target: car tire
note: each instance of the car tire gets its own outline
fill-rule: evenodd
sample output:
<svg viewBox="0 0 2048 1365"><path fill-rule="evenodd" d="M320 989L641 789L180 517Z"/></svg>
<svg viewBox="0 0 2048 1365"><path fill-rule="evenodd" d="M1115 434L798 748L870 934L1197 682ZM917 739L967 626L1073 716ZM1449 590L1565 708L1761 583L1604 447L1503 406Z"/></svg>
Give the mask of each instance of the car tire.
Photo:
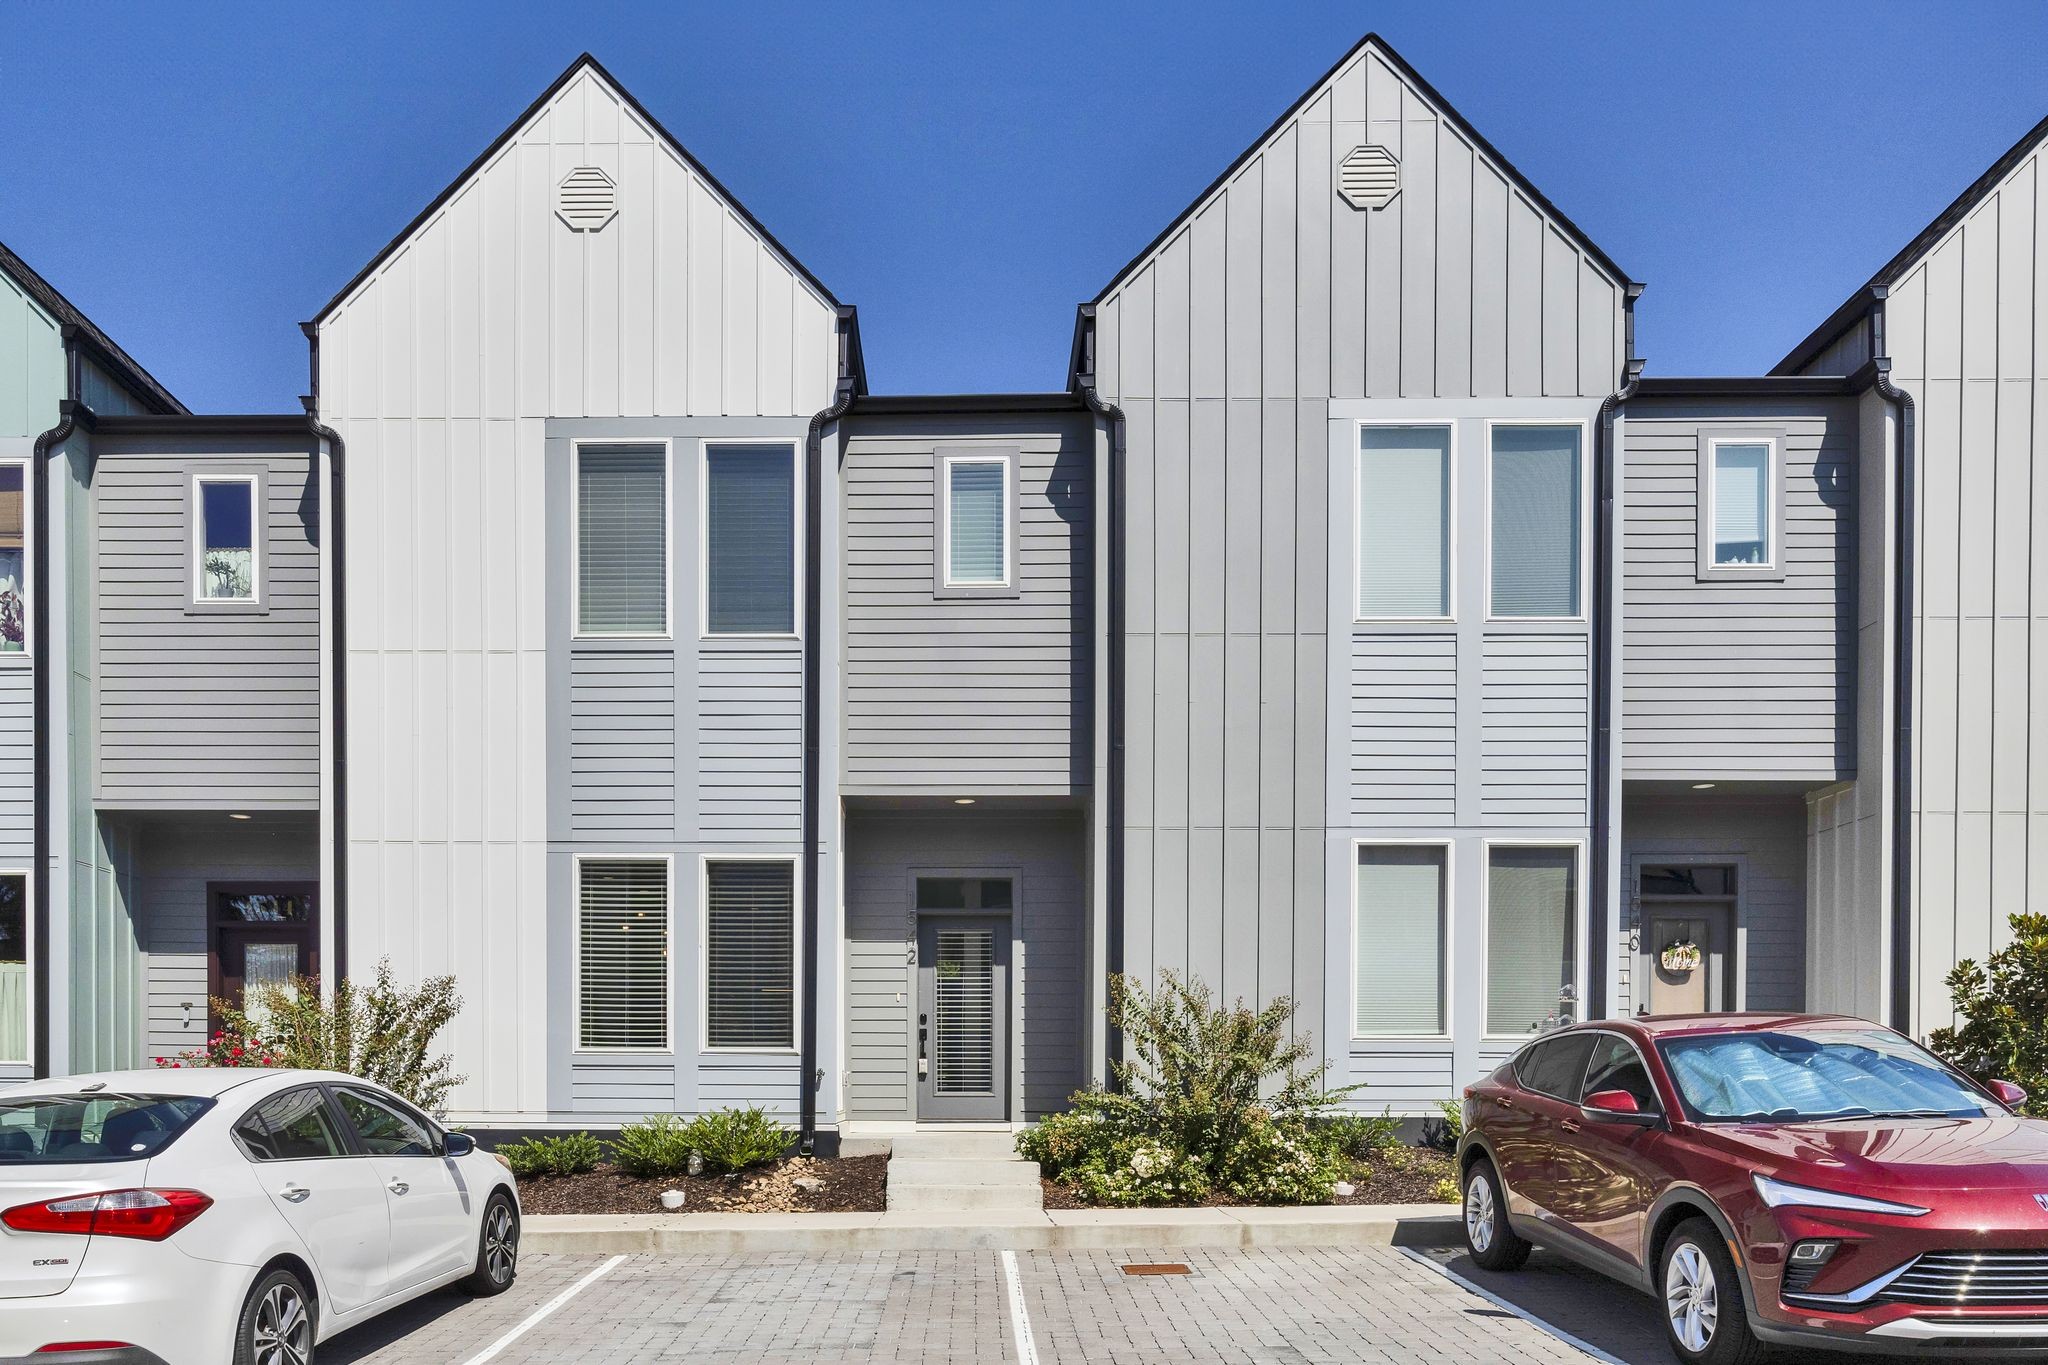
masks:
<svg viewBox="0 0 2048 1365"><path fill-rule="evenodd" d="M1467 1173L1463 1192L1462 1219L1468 1253L1475 1264L1488 1271L1509 1272L1520 1269L1530 1256L1531 1244L1512 1229L1507 1219L1507 1203L1497 1174L1490 1161L1482 1158L1473 1163Z"/></svg>
<svg viewBox="0 0 2048 1365"><path fill-rule="evenodd" d="M260 1277L247 1296L236 1327L233 1365L262 1365L281 1358L302 1365L312 1365L317 1337L317 1304L307 1284L292 1270L277 1268Z"/></svg>
<svg viewBox="0 0 2048 1365"><path fill-rule="evenodd" d="M1667 1241L1660 1259L1657 1294L1666 1328L1667 1341L1675 1357L1688 1365L1758 1365L1766 1357L1766 1348L1751 1330L1746 1311L1745 1288L1739 1271L1718 1228L1706 1218L1694 1218L1678 1226Z"/></svg>
<svg viewBox="0 0 2048 1365"><path fill-rule="evenodd" d="M510 1288L516 1279L520 1226L519 1213L511 1197L502 1189L493 1193L485 1208L480 1228L477 1260L473 1273L460 1284L472 1296L483 1297L494 1296Z"/></svg>

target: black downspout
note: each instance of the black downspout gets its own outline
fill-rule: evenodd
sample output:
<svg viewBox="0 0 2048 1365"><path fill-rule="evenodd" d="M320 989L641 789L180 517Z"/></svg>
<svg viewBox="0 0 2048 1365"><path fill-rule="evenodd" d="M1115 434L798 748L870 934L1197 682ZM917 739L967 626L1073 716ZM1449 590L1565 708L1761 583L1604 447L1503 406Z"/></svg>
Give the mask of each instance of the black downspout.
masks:
<svg viewBox="0 0 2048 1365"><path fill-rule="evenodd" d="M51 611L49 585L49 455L73 434L82 411L82 367L76 335L69 326L63 329L65 395L59 404L59 422L36 438L31 466L33 542L31 575L32 745L33 792L32 809L32 929L35 947L31 969L36 1008L33 1066L36 1077L51 1076L49 983L51 954L49 947L51 869L50 766L53 747L49 723Z"/></svg>
<svg viewBox="0 0 2048 1365"><path fill-rule="evenodd" d="M325 890L325 913L330 916L334 931L334 953L323 975L336 984L347 975L348 803L348 760L346 632L345 441L335 430L319 421L319 337L316 323L300 324L309 344L310 393L301 399L314 442L313 456L317 464L319 442L327 441L330 452L329 483L327 493L329 516L329 579L331 587L330 658L333 715L331 719L334 770L332 800L333 854L333 884Z"/></svg>
<svg viewBox="0 0 2048 1365"><path fill-rule="evenodd" d="M1609 949L1608 903L1612 888L1609 869L1614 820L1612 793L1613 747L1614 635L1620 631L1613 594L1617 533L1615 507L1620 457L1615 428L1617 416L1636 391L1645 362L1636 355L1634 309L1643 287L1631 282L1623 295L1625 355L1620 387L1602 402L1596 427L1596 573L1594 587L1594 668L1592 704L1594 709L1592 858L1588 921L1590 971L1581 1018L1598 1019L1606 1014L1606 959Z"/></svg>
<svg viewBox="0 0 2048 1365"><path fill-rule="evenodd" d="M810 1157L815 1151L817 1131L817 1095L823 1079L818 1063L818 1005L820 826L820 774L822 711L827 699L822 696L823 581L822 441L824 429L846 414L859 388L852 348L854 312L843 305L837 315L838 372L833 403L811 416L807 431L805 485L805 583L804 588L802 821L803 869L801 929L802 959L799 1154Z"/></svg>
<svg viewBox="0 0 2048 1365"><path fill-rule="evenodd" d="M1096 311L1093 305L1082 305L1073 383L1077 393L1092 414L1106 422L1109 437L1110 531L1106 554L1107 594L1106 650L1107 782L1105 829L1106 898L1105 915L1107 974L1112 979L1124 974L1126 729L1125 690L1126 419L1120 408L1104 399L1097 390ZM1112 1022L1106 1038L1107 1079L1114 1085L1115 1063L1121 1054L1121 1038Z"/></svg>
<svg viewBox="0 0 2048 1365"><path fill-rule="evenodd" d="M1915 408L1913 396L1891 383L1885 333L1885 288L1874 288L1870 320L1875 392L1898 410L1898 421L1894 456L1896 497L1893 533L1898 562L1895 579L1894 650L1892 920L1890 1025L1901 1033L1910 1031L1911 1013L1913 703L1915 556L1915 489L1913 463Z"/></svg>

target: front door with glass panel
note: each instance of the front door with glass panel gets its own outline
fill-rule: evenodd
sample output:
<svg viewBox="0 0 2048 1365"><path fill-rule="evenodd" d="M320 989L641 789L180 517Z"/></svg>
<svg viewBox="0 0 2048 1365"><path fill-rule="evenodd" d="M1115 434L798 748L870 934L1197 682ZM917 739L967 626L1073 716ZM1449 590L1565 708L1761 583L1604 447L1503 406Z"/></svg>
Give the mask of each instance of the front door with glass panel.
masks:
<svg viewBox="0 0 2048 1365"><path fill-rule="evenodd" d="M1659 1015L1717 1012L1737 1008L1732 958L1735 917L1735 868L1724 866L1643 865L1638 872L1641 936L1640 964L1645 987L1641 1005L1648 1014Z"/></svg>
<svg viewBox="0 0 2048 1365"><path fill-rule="evenodd" d="M916 1024L917 1117L921 1120L1005 1120L1008 1116L1008 1043L1010 932L1010 882L996 879L919 878L920 906L916 914L918 994ZM965 901L953 910L923 908L931 901Z"/></svg>
<svg viewBox="0 0 2048 1365"><path fill-rule="evenodd" d="M213 885L208 888L211 949L210 997L244 1009L252 992L267 984L284 984L296 977L318 979L318 929L315 892L310 884L271 884L227 886ZM222 1021L210 1011L209 1033L219 1029Z"/></svg>

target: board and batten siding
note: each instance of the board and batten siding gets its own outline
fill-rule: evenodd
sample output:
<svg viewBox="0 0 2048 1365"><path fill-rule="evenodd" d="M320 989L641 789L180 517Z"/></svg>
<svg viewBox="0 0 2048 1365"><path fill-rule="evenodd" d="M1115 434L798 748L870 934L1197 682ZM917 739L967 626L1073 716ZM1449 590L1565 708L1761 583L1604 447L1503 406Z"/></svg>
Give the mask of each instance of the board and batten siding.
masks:
<svg viewBox="0 0 2048 1365"><path fill-rule="evenodd" d="M849 795L1070 795L1087 788L1091 705L1091 483L1088 426L1078 418L981 418L936 422L871 419L851 428L842 474L843 792ZM936 470L942 454L1014 455L1014 593L947 593L937 586L943 499Z"/></svg>
<svg viewBox="0 0 2048 1365"><path fill-rule="evenodd" d="M1821 786L1855 776L1857 401L1845 398L1798 406L1762 401L1636 400L1623 427L1622 762L1625 779L1791 781ZM1743 581L1731 571L1700 577L1701 433L1780 431L1780 560L1785 573Z"/></svg>
<svg viewBox="0 0 2048 1365"><path fill-rule="evenodd" d="M109 809L316 809L320 800L319 486L310 449L204 439L101 438L95 441L92 502L95 791L98 804ZM199 607L193 601L194 477L201 475L255 476L262 494L258 610Z"/></svg>
<svg viewBox="0 0 2048 1365"><path fill-rule="evenodd" d="M1476 774L1483 647L1455 645L1456 688L1445 691L1443 645L1352 637L1350 610L1332 611L1350 593L1350 509L1332 480L1333 452L1350 449L1352 422L1389 404L1426 400L1435 419L1469 415L1487 400L1588 400L1583 418L1618 382L1624 286L1371 41L1362 45L1105 293L1096 308L1098 387L1127 414L1127 776L1126 967L1142 975L1167 966L1205 979L1224 998L1294 996L1301 1022L1333 1040L1347 1034L1340 965L1349 939L1348 832L1442 819L1445 751ZM1401 190L1384 209L1359 211L1337 196L1337 167L1354 147L1385 147L1400 161ZM1384 715L1390 671L1415 673L1416 737ZM1477 453L1460 451L1460 489L1479 487ZM1460 572L1477 580L1478 538L1459 542ZM1461 734L1443 735L1445 701Z"/></svg>
<svg viewBox="0 0 2048 1365"><path fill-rule="evenodd" d="M551 1016L567 1014L548 963L566 942L571 893L549 860L549 792L571 774L549 768L549 589L567 567L547 530L546 419L730 415L806 418L831 402L836 362L833 306L599 73L585 65L569 78L319 321L320 415L347 440L348 524L351 961L390 957L402 978L454 971L470 1004L450 1032L458 1068L470 1077L451 1102L462 1115L540 1118L550 1107ZM552 211L555 186L572 168L599 166L618 184L618 216L596 232L573 232ZM694 638L694 620L678 598L677 628Z"/></svg>

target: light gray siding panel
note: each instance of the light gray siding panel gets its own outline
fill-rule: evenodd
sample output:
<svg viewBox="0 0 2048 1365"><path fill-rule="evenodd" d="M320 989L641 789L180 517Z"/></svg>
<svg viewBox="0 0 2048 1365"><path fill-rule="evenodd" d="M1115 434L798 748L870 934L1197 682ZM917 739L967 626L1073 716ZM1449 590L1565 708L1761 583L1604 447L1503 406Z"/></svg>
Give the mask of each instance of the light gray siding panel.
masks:
<svg viewBox="0 0 2048 1365"><path fill-rule="evenodd" d="M609 649L585 644L574 651L570 664L569 725L569 771L572 833L587 839L671 839L675 826L675 687L673 650Z"/></svg>
<svg viewBox="0 0 2048 1365"><path fill-rule="evenodd" d="M28 666L0 667L0 863L10 868L28 866L33 854L33 677Z"/></svg>
<svg viewBox="0 0 2048 1365"><path fill-rule="evenodd" d="M1583 827L1589 818L1590 708L1590 658L1586 636L1575 633L1519 636L1490 633L1485 639L1480 767L1482 819L1490 824Z"/></svg>
<svg viewBox="0 0 2048 1365"><path fill-rule="evenodd" d="M1354 635L1351 677L1350 814L1358 826L1448 826L1456 824L1457 770L1457 639L1451 634L1406 633Z"/></svg>

